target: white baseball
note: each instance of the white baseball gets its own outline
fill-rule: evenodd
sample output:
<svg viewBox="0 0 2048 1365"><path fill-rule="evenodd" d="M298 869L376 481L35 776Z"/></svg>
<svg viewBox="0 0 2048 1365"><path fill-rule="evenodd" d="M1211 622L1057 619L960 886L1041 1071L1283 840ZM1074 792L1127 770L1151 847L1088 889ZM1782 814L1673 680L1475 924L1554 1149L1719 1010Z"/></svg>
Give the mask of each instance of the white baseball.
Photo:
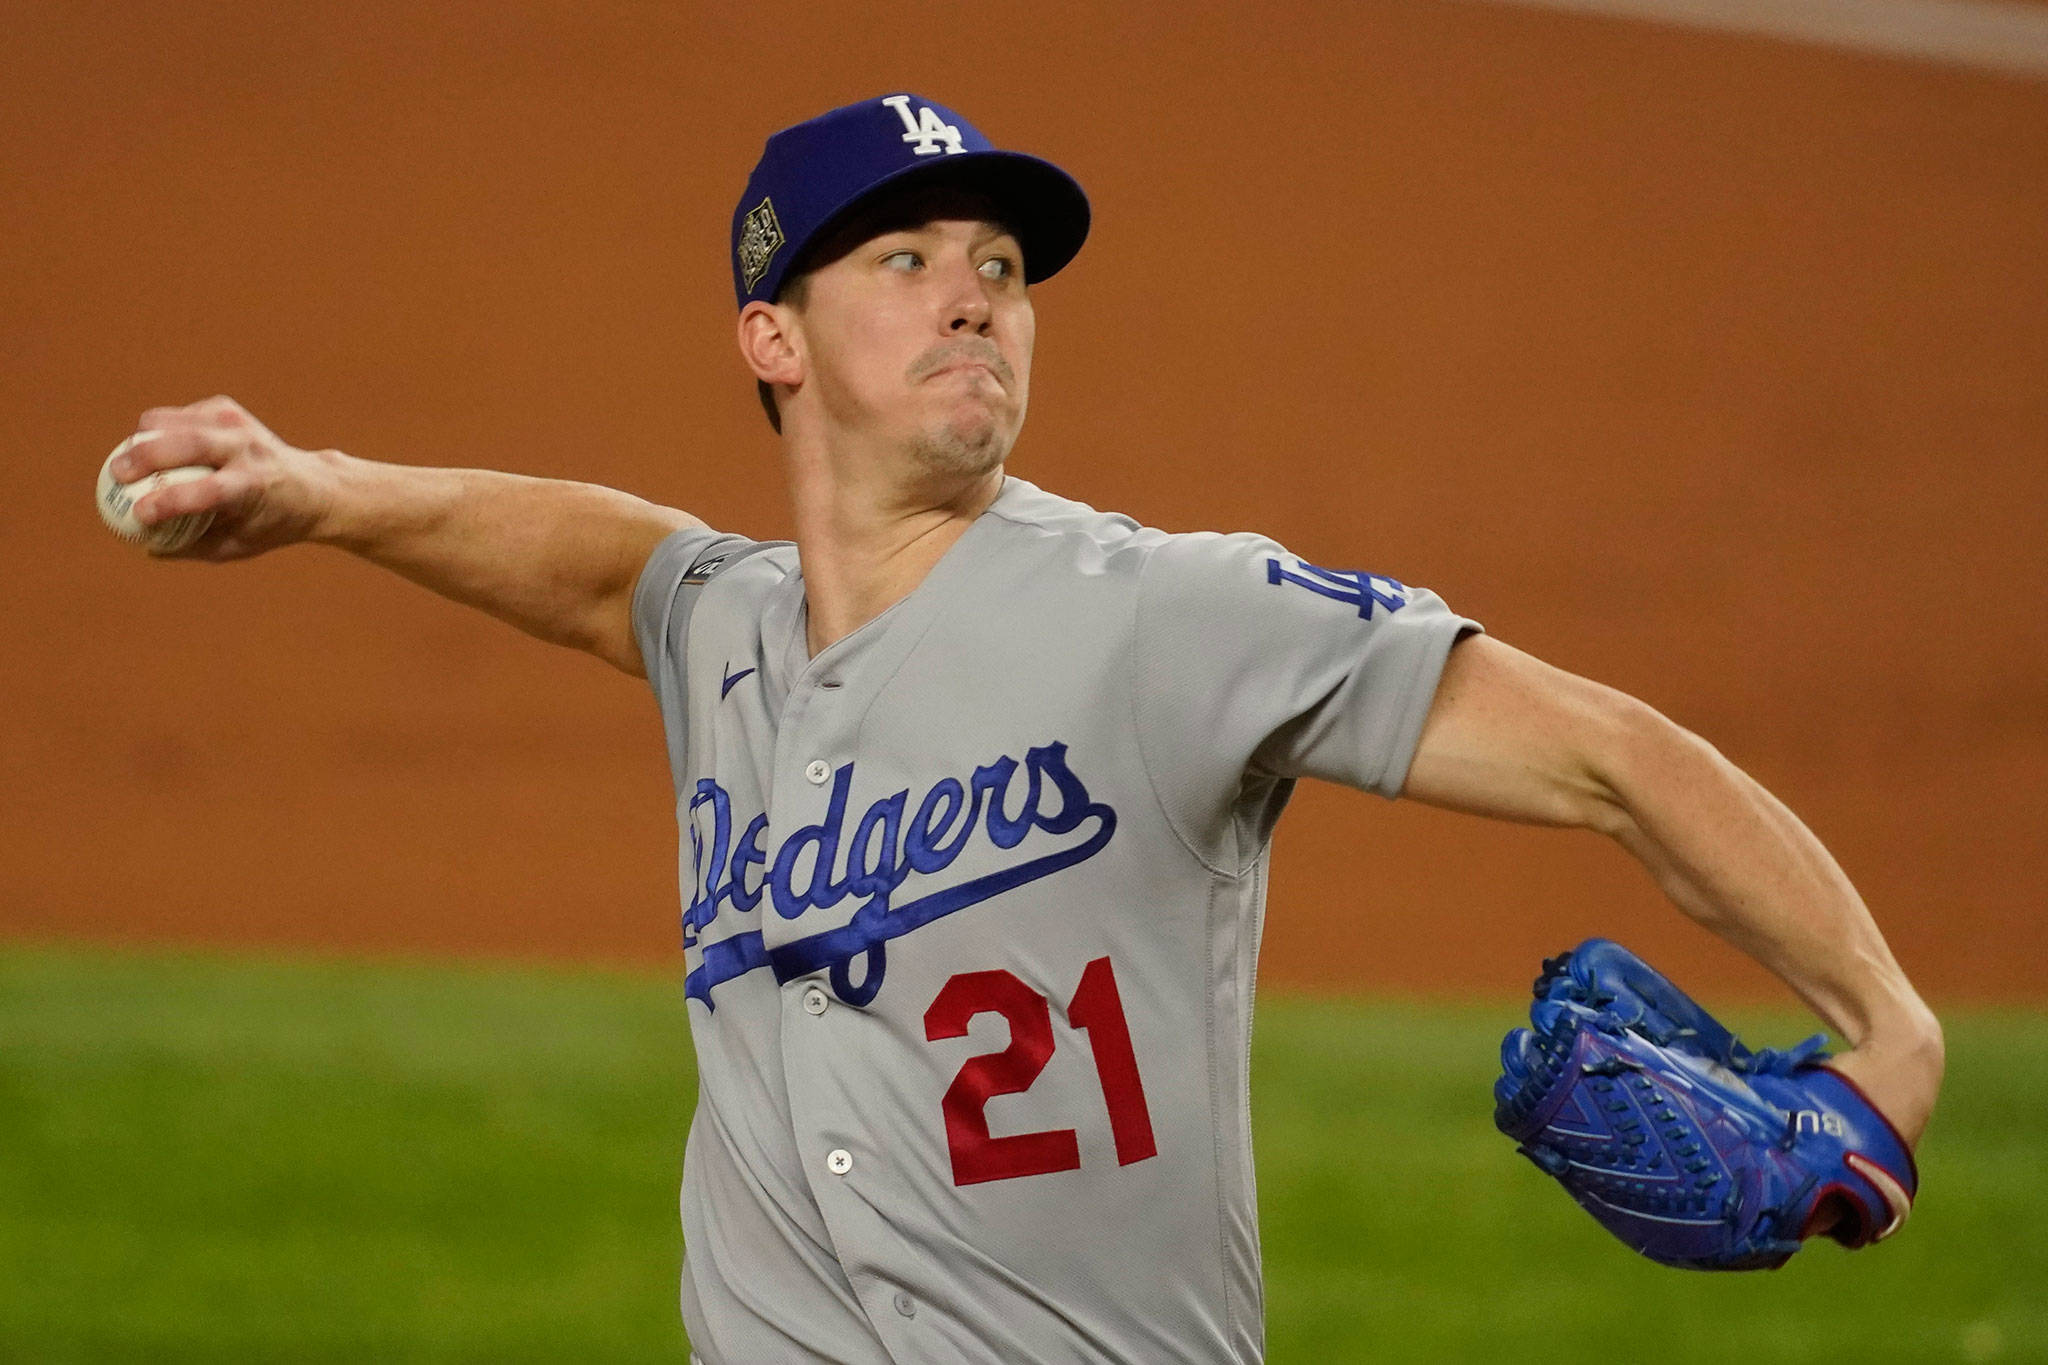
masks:
<svg viewBox="0 0 2048 1365"><path fill-rule="evenodd" d="M157 489L204 478L216 471L207 466L186 466L153 472L131 483L118 483L112 472L113 462L133 447L160 434L156 430L139 431L118 444L100 470L96 502L104 523L125 540L142 543L152 554L172 554L187 547L204 534L214 518L211 510L182 516L151 526L145 526L134 517L133 504Z"/></svg>

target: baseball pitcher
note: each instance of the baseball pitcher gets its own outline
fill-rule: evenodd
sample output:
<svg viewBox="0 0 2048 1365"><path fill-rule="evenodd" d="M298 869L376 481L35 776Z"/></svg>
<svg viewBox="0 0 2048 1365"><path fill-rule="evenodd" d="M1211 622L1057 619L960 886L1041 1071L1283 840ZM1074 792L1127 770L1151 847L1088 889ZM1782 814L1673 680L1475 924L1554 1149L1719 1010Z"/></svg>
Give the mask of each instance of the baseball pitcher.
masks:
<svg viewBox="0 0 2048 1365"><path fill-rule="evenodd" d="M687 1002L701 1084L683 1171L681 1308L695 1353L708 1365L772 1362L1254 1362L1263 1359L1263 1312L1246 1072L1273 828L1304 776L1495 818L1604 831L1647 866L1678 907L1780 975L1851 1047L1830 1064L1907 1147L1927 1123L1942 1073L1941 1034L1839 867L1795 816L1709 746L1642 703L1504 645L1428 590L1373 571L1309 562L1259 534L1171 534L1043 490L1005 470L1027 410L1036 335L1031 291L1075 257L1090 226L1082 188L1048 161L997 148L953 109L907 93L838 108L771 137L731 217L738 344L782 449L797 539L769 542L604 488L478 471L392 466L285 444L227 398L146 412L118 475L197 465L216 472L151 494L135 510L146 524L209 511L214 520L184 557L231 560L299 540L332 544L649 681L663 721L675 795ZM1528 1045L1521 1075L1557 1088L1571 1040ZM1512 1115L1547 1152L1559 1102L1532 1092ZM1613 1011L1615 995L1583 970L1569 1009Z"/></svg>

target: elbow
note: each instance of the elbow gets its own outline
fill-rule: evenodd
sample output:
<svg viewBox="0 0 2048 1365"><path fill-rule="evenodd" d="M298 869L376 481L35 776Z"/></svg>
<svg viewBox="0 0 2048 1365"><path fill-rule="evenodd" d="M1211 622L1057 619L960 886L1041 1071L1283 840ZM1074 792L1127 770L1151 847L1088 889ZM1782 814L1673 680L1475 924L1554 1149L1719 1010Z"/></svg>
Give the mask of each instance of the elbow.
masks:
<svg viewBox="0 0 2048 1365"><path fill-rule="evenodd" d="M1652 706L1622 692L1609 689L1583 755L1582 818L1576 822L1627 845L1642 832L1637 816L1643 793L1662 783L1698 780L1687 773L1701 763L1720 762L1718 752L1704 740L1670 720Z"/></svg>

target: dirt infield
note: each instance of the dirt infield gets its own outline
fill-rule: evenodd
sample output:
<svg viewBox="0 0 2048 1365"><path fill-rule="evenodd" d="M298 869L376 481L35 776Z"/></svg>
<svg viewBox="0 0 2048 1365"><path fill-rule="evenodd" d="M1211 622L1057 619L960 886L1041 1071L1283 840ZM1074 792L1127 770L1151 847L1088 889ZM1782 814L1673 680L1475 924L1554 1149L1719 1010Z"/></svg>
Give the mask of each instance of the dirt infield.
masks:
<svg viewBox="0 0 2048 1365"><path fill-rule="evenodd" d="M1508 643L1641 696L1716 743L1808 820L1862 889L1908 965L1936 997L2042 999L2048 974L2048 635L2034 580L2048 507L2048 82L1563 14L1423 1L1264 7L1256 20L1146 3L965 24L957 7L807 6L801 31L781 11L620 4L449 10L368 0L322 12L238 4L19 16L0 102L0 445L17 490L1 509L1 934L216 940L677 962L675 832L654 707L640 685L323 550L228 569L148 563L99 531L87 499L98 461L148 406L231 392L290 441L405 462L485 465L611 483L762 537L789 532L775 451L734 348L726 234L733 201L767 131L832 104L906 87L961 107L998 141L1054 157L1091 190L1097 229L1073 268L1041 288L1034 410L1011 470L1041 485L1170 529L1259 529L1308 557L1429 585ZM1592 931L1618 935L1706 990L1767 990L1767 980L1670 909L1631 860L1594 836L1500 826L1334 790L1304 791L1279 834L1265 964L1268 981L1422 991L1518 988L1539 956Z"/></svg>

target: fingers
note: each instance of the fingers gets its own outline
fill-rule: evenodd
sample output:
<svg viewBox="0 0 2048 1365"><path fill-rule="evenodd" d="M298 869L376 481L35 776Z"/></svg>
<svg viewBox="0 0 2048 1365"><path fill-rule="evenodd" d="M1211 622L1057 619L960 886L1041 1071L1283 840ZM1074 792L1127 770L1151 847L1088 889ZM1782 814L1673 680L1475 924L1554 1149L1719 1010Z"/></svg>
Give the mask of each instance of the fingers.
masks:
<svg viewBox="0 0 2048 1365"><path fill-rule="evenodd" d="M133 504L132 513L136 520L145 526L153 526L175 517L202 511L213 510L220 495L218 474L157 489Z"/></svg>
<svg viewBox="0 0 2048 1365"><path fill-rule="evenodd" d="M131 483L153 472L187 465L215 463L207 457L215 452L216 434L192 426L138 430L129 449L113 462L111 470L115 478L124 483Z"/></svg>
<svg viewBox="0 0 2048 1365"><path fill-rule="evenodd" d="M150 427L151 414L172 411L186 414L191 410L154 409L143 415L141 428L130 438L133 443L111 466L115 479L130 483L154 471L200 464L222 466L251 444L253 420L244 417L223 421L208 417L194 419L186 415L175 418L167 425Z"/></svg>
<svg viewBox="0 0 2048 1365"><path fill-rule="evenodd" d="M230 469L217 471L204 477L174 484L157 489L134 504L133 514L144 526L152 526L177 517L195 513L211 511L222 517L233 517L249 499L253 483L245 472Z"/></svg>
<svg viewBox="0 0 2048 1365"><path fill-rule="evenodd" d="M253 417L236 401L225 395L217 395L189 405L151 408L143 413L138 426L144 428L207 425L231 427L256 425Z"/></svg>
<svg viewBox="0 0 2048 1365"><path fill-rule="evenodd" d="M146 410L138 420L136 438L149 434L151 439L139 439L113 466L114 476L124 482L131 482L151 472L191 464L222 464L250 433L264 430L240 404L222 394L200 402L180 407L157 407Z"/></svg>

